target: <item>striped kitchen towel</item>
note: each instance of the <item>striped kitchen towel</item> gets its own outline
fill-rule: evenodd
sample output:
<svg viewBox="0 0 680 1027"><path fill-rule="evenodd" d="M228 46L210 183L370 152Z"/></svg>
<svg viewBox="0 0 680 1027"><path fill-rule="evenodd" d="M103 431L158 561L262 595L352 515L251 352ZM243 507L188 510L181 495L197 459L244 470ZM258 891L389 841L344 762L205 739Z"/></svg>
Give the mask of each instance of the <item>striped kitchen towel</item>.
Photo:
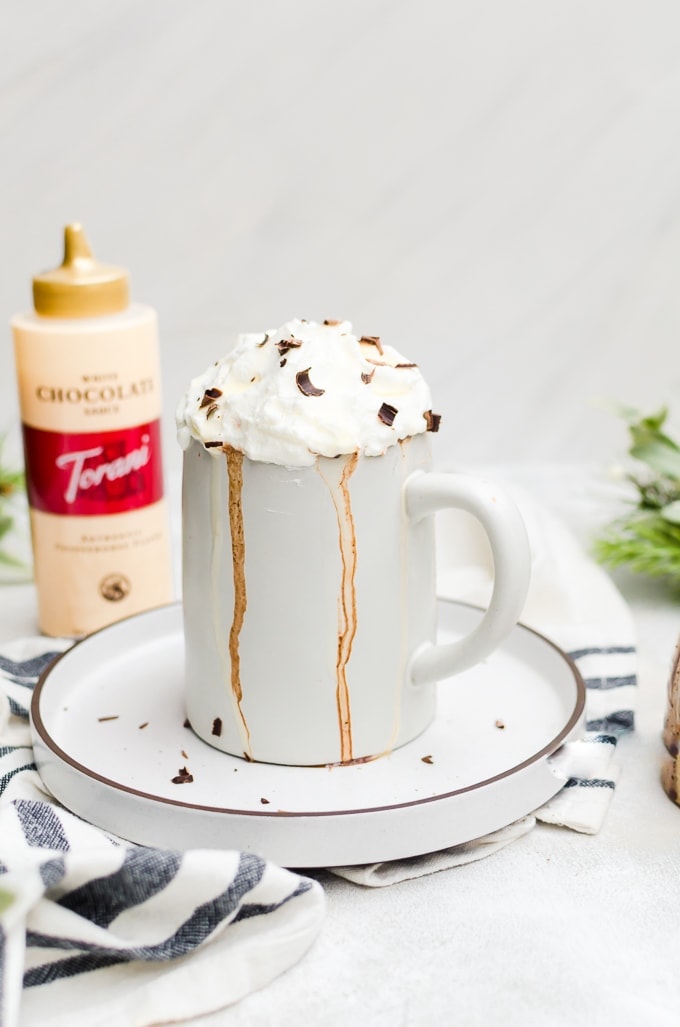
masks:
<svg viewBox="0 0 680 1027"><path fill-rule="evenodd" d="M513 491L528 530L532 559L531 582L521 621L553 641L571 656L585 681L587 732L583 739L566 744L549 760L555 772L565 783L556 796L533 814L480 839L431 854L393 862L333 868L333 872L360 885L379 887L479 860L529 833L538 822L562 826L581 833L596 834L602 826L615 790L619 769L615 754L618 736L633 729L636 692L636 641L632 614L607 574L591 560L560 519L519 489ZM439 597L486 606L492 593L493 569L487 542L477 522L464 513L448 512L437 517L437 572Z"/></svg>
<svg viewBox="0 0 680 1027"><path fill-rule="evenodd" d="M39 638L3 647L0 662L0 1024L4 1027L43 1025L47 1027L135 1027L189 1018L220 1008L265 985L303 956L322 927L324 896L317 882L277 867L255 855L229 851L166 851L134 845L106 834L58 806L44 788L34 765L27 716L32 688L39 674L67 644Z"/></svg>

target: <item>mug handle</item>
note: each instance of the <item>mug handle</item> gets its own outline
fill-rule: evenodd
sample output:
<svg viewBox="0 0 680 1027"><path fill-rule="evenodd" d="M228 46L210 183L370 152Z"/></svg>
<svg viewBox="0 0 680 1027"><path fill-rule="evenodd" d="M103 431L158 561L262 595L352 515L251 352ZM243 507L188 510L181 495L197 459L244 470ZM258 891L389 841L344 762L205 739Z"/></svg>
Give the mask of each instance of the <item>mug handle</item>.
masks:
<svg viewBox="0 0 680 1027"><path fill-rule="evenodd" d="M526 528L516 505L504 491L488 480L463 474L416 471L405 482L406 513L412 521L417 522L441 509L454 508L469 512L481 523L489 539L494 565L494 584L487 610L478 625L465 637L455 642L442 644L426 643L417 649L410 662L410 680L415 685L430 684L468 669L488 656L503 640L517 623L526 598L530 577L530 552Z"/></svg>

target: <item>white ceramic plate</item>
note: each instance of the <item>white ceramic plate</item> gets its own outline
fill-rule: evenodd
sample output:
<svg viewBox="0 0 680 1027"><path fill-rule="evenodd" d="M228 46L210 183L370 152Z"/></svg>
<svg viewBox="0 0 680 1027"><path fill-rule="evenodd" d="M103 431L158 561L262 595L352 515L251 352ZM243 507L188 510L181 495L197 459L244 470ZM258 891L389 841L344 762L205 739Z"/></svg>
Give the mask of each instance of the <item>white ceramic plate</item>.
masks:
<svg viewBox="0 0 680 1027"><path fill-rule="evenodd" d="M584 732L585 687L577 670L565 654L543 637L519 625L489 660L440 686L438 718L420 737L386 757L353 766L302 768L253 763L221 753L198 738L185 723L183 696L183 636L180 604L138 615L87 637L62 656L41 679L34 694L31 719L37 765L45 785L65 806L97 826L141 844L178 848L234 848L257 853L287 867L313 867L365 863L419 855L479 837L534 810L558 791L563 782L553 772L549 758L562 744ZM481 613L475 608L444 601L439 604L440 638L449 641L471 630ZM185 767L193 781L173 784Z"/></svg>

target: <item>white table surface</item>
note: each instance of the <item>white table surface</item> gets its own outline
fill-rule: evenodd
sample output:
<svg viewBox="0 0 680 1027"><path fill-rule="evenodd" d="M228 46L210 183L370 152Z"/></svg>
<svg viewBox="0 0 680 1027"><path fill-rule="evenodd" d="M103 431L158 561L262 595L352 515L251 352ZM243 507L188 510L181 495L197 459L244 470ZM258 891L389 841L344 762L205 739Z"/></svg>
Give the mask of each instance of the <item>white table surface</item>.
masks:
<svg viewBox="0 0 680 1027"><path fill-rule="evenodd" d="M639 639L639 694L636 731L619 741L620 779L603 830L595 837L541 825L525 837L480 862L382 889L364 889L323 872L315 872L327 894L328 910L322 933L304 959L266 988L230 1008L195 1021L207 1027L312 1024L319 1027L447 1024L560 1025L647 1025L664 1023L676 1014L680 997L673 930L680 899L680 810L665 796L658 779L664 751L660 738L670 660L680 628L680 605L663 586L623 575L616 580L634 612ZM565 515L580 536L586 537L588 468L560 467L528 474L545 502L561 499ZM0 588L0 640L35 633L35 601L31 584ZM513 473L526 480L527 474L516 467Z"/></svg>

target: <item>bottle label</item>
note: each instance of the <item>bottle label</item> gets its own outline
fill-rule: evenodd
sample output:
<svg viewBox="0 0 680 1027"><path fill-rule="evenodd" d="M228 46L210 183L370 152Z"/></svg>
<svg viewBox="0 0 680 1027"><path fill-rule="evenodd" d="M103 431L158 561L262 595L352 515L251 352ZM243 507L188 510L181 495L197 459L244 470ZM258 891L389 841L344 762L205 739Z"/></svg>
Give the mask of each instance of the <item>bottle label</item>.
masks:
<svg viewBox="0 0 680 1027"><path fill-rule="evenodd" d="M47 431L24 424L23 428L28 500L32 508L47 513L78 516L93 516L115 514L142 508L160 500L163 495L160 420L129 428L93 433L66 433Z"/></svg>

